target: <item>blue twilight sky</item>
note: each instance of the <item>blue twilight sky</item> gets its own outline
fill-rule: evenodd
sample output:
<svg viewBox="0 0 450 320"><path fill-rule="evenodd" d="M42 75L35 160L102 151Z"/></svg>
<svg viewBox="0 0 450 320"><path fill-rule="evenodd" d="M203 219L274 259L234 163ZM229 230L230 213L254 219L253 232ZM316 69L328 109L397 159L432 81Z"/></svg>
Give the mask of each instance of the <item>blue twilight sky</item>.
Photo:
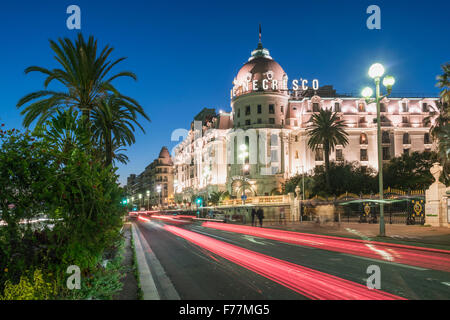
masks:
<svg viewBox="0 0 450 320"><path fill-rule="evenodd" d="M120 80L115 84L122 92L137 99L152 119L152 123L144 123L146 134L136 133L137 143L128 149L129 164L119 168L122 184L130 173L140 173L158 154L161 146L166 145L170 149L177 143L169 141L172 131L177 128L188 128L193 116L206 106L229 111L229 94L233 78L258 43L258 23L262 24L264 46L269 49L273 58L280 63L290 78L320 79L320 85L333 84L339 92L356 92L369 83L367 70L371 63L377 61L384 63L388 73L393 74L397 81L393 91L437 94L435 75L440 74L440 65L450 60L449 18L450 4L448 0L409 1L393 0L386 1L378 0L240 1L175 1L113 0L107 1L55 0L25 1L3 1L0 7L1 62L0 87L2 99L0 107L0 121L10 127L21 127L22 118L15 105L23 95L42 88L43 76L36 74L25 76L23 71L27 66L36 65L51 68L56 66L47 40L62 37L75 37L77 32L66 29L66 8L73 3L81 7L81 30L86 36L91 34L98 38L101 46L109 44L115 48L114 57L129 57L115 70L133 70L138 76L138 81ZM366 8L373 3L381 7L381 30L369 30L366 26Z"/></svg>

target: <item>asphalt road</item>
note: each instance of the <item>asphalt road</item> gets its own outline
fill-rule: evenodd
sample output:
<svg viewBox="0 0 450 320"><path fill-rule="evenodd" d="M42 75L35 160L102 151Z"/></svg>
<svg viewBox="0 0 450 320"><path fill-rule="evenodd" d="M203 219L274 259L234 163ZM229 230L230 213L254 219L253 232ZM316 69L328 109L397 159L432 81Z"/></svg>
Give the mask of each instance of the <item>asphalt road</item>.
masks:
<svg viewBox="0 0 450 320"><path fill-rule="evenodd" d="M149 221L137 221L140 232L150 246L181 299L235 299L239 300L250 299L321 299L332 298L335 291L340 298L339 292L347 290L366 291L366 280L371 275L367 273L368 266L375 265L379 267L381 276L380 282L382 291L405 299L450 299L450 273L443 271L384 261L341 252L330 251L312 247L261 238L233 232L203 227L199 223L176 224L156 219ZM248 256L248 261L243 261L226 254L227 250L240 250L244 256ZM159 275L154 275L158 290L164 298L164 287L158 279ZM251 262L261 258L261 268ZM294 277L301 277L302 273L305 278L301 281L293 282ZM223 254L219 251L211 252L223 244ZM369 294L378 290L370 290ZM282 264L283 269L277 269Z"/></svg>

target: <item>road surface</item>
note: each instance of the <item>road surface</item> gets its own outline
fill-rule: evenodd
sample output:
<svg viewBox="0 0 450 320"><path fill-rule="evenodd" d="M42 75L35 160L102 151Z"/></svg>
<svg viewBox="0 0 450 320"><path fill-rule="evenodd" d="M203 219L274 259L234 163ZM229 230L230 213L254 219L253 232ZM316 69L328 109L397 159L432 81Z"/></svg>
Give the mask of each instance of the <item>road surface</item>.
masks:
<svg viewBox="0 0 450 320"><path fill-rule="evenodd" d="M386 247L375 242L367 244L347 241L332 237L328 238L312 235L293 234L294 240L287 234L271 233L273 229L244 227L236 225L194 222L185 220L161 217L157 218L137 220L136 224L141 240L148 244L162 267L162 272L155 272L151 260L150 265L156 286L162 299L171 297L167 292L167 278L180 299L242 300L307 299L450 299L450 273L448 269L450 252L403 248L399 247ZM368 271L369 266L379 267L381 288L376 290L367 289L367 280L373 273Z"/></svg>

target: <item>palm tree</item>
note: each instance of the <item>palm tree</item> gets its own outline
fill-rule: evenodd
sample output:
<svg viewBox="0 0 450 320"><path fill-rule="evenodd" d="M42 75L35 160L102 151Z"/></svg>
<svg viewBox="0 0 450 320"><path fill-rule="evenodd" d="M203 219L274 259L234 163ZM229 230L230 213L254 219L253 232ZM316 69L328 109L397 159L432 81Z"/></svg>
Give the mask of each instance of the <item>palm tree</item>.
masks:
<svg viewBox="0 0 450 320"><path fill-rule="evenodd" d="M443 103L450 103L450 63L445 63L447 64L442 65L443 74L436 77L438 81L436 85L437 86L442 89L440 95Z"/></svg>
<svg viewBox="0 0 450 320"><path fill-rule="evenodd" d="M435 104L436 106L429 105L431 110L428 116L424 118L424 125L430 125L430 132L433 138L437 138L440 131L449 121L450 117L450 109L448 104L444 103L439 99Z"/></svg>
<svg viewBox="0 0 450 320"><path fill-rule="evenodd" d="M307 133L309 137L308 144L309 147L312 151L319 152L323 149L325 160L325 174L328 191L330 191L331 187L329 175L330 164L329 160L330 152L333 151L336 145L346 146L348 143L347 134L345 130L345 121L339 119L337 113L333 113L330 109L321 109L318 113L314 114L309 121L310 123L307 129Z"/></svg>
<svg viewBox="0 0 450 320"><path fill-rule="evenodd" d="M224 191L219 191L215 192L212 192L209 197L209 202L210 202L214 205L218 205L223 199L226 194Z"/></svg>
<svg viewBox="0 0 450 320"><path fill-rule="evenodd" d="M134 132L137 125L145 134L145 131L137 119L138 114L149 120L149 118L141 107L130 103L121 96L111 95L102 98L96 103L91 115L93 123L93 138L97 145L101 146L104 156L105 165L112 165L115 158L122 163L126 158L116 152L121 151L121 147L133 144L135 140Z"/></svg>
<svg viewBox="0 0 450 320"><path fill-rule="evenodd" d="M69 38L59 39L57 42L50 40L50 46L60 67L52 70L36 66L27 67L25 74L32 72L39 72L47 76L44 82L44 90L31 93L23 97L17 104L18 109L28 103L21 113L24 117L23 125L28 127L39 117L38 124L43 124L47 118L61 108L78 108L82 113L87 124L89 123L90 115L100 97L113 93L119 94L111 81L120 77L129 77L136 80L136 75L128 71L124 71L111 75L111 69L126 58L120 58L116 60L109 60L113 48L107 45L99 53L97 49L97 40L90 36L87 43L80 32L76 41L72 42ZM59 91L47 90L50 83L55 80L67 90ZM130 97L121 96L127 102L137 107L140 105Z"/></svg>

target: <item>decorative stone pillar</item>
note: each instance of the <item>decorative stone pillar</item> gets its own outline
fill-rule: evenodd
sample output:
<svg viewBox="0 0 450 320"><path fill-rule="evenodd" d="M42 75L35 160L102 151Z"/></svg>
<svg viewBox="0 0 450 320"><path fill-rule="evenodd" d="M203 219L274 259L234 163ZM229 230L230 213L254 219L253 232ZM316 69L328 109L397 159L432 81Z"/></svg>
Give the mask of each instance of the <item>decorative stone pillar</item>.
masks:
<svg viewBox="0 0 450 320"><path fill-rule="evenodd" d="M430 171L436 181L426 190L425 219L425 224L433 226L448 226L447 214L443 209L442 201L446 200L445 194L446 192L446 186L442 183L438 181L443 169L439 163L434 163Z"/></svg>

